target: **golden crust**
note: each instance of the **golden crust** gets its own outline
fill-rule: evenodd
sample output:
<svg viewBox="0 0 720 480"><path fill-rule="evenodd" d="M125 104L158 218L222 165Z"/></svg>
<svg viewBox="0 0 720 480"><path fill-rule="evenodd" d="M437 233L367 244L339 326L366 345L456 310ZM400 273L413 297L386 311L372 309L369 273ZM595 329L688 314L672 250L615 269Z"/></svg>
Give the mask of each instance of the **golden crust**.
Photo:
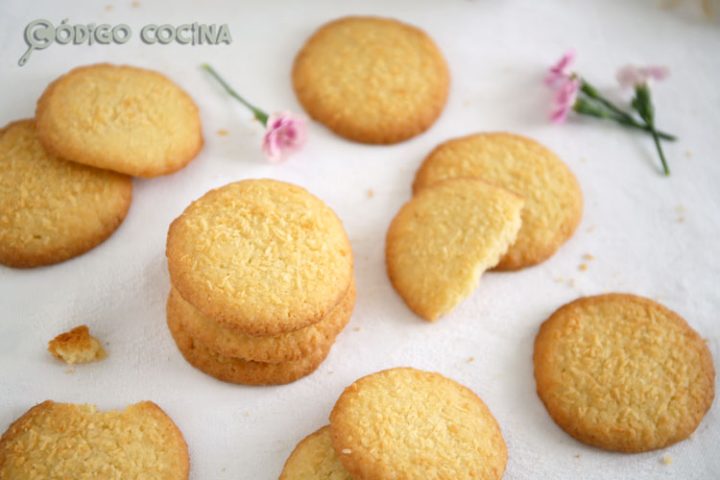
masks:
<svg viewBox="0 0 720 480"><path fill-rule="evenodd" d="M13 267L26 268L58 263L86 252L104 241L119 227L128 212L132 197L132 183L130 177L61 160L46 152L37 139L36 130L33 120L22 120L11 123L0 131L0 263Z"/></svg>
<svg viewBox="0 0 720 480"><path fill-rule="evenodd" d="M435 185L420 192L401 208L388 229L386 244L386 261L388 274L393 285L410 309L423 318L431 321L448 312L471 293L476 286L482 273L496 264L514 240L520 227L522 200L510 192L475 179L452 179Z"/></svg>
<svg viewBox="0 0 720 480"><path fill-rule="evenodd" d="M355 304L356 293L353 281L342 301L321 321L308 327L285 334L262 337L245 335L227 328L202 315L172 287L168 301L168 308L189 335L220 355L258 362L277 363L297 360L310 355L319 350L328 348L349 321Z"/></svg>
<svg viewBox="0 0 720 480"><path fill-rule="evenodd" d="M502 477L507 461L507 449L498 424L487 407L477 395L467 388L437 373L422 371L410 368L394 368L363 377L344 390L330 416L330 426L333 446L343 465L355 480L383 480L388 478L433 480L498 479Z"/></svg>
<svg viewBox="0 0 720 480"><path fill-rule="evenodd" d="M104 359L107 355L104 349L98 340L89 333L89 328L85 325L81 325L59 335L48 343L48 350L55 358L69 364L87 363Z"/></svg>
<svg viewBox="0 0 720 480"><path fill-rule="evenodd" d="M182 434L170 418L154 403L147 401L132 405L121 411L98 412L93 405L66 404L53 402L49 400L35 406L12 424L0 439L0 478L18 480L102 479L151 478L161 480L187 480L189 473L189 459L187 446Z"/></svg>
<svg viewBox="0 0 720 480"><path fill-rule="evenodd" d="M96 64L76 68L52 82L38 100L36 116L39 139L46 149L61 158L134 176L151 177L171 173L182 168L196 156L204 144L198 108L189 95L162 74L154 71L134 67L105 64Z"/></svg>
<svg viewBox="0 0 720 480"><path fill-rule="evenodd" d="M349 287L353 273L353 260L351 246L341 222L327 205L301 187L273 180L245 180L213 190L194 202L170 226L167 242L168 265L172 283L184 299L205 316L225 326L250 335L263 336L287 333L319 322L338 304Z"/></svg>
<svg viewBox="0 0 720 480"><path fill-rule="evenodd" d="M295 59L292 75L293 83L298 99L310 116L343 137L363 143L384 144L396 143L422 133L434 123L444 108L449 90L450 76L444 57L430 37L420 29L391 19L376 17L344 17L323 25L308 40Z"/></svg>
<svg viewBox="0 0 720 480"><path fill-rule="evenodd" d="M710 352L704 341L680 316L652 300L628 294L614 293L578 299L558 309L541 327L536 339L533 359L538 394L555 422L568 433L580 441L603 449L625 452L641 452L661 448L685 439L695 430L710 406L714 397L715 373Z"/></svg>
<svg viewBox="0 0 720 480"><path fill-rule="evenodd" d="M332 446L329 426L325 426L304 438L295 448L287 460L278 480L354 480L341 464Z"/></svg>
<svg viewBox="0 0 720 480"><path fill-rule="evenodd" d="M426 187L443 180L460 177L478 178L509 190L525 198L525 206L522 213L522 227L515 242L504 256L496 268L498 270L515 270L538 264L553 255L573 234L581 219L583 207L582 193L575 177L566 165L550 150L531 139L510 133L482 133L450 140L436 147L426 158L417 173L413 187L415 193Z"/></svg>
<svg viewBox="0 0 720 480"><path fill-rule="evenodd" d="M306 357L293 361L277 363L267 363L251 361L220 355L189 335L170 309L168 308L167 323L176 345L186 361L199 370L219 380L231 383L250 385L279 385L293 382L314 372L324 360L332 347L333 342L328 343Z"/></svg>

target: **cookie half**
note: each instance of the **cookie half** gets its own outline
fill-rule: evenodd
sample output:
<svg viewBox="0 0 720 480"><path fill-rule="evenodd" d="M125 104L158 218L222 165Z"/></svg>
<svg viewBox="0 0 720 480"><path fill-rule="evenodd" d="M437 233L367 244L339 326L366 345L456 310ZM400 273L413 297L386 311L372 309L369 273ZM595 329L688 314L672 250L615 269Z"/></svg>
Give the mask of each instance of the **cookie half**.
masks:
<svg viewBox="0 0 720 480"><path fill-rule="evenodd" d="M389 227L386 243L386 261L389 277L395 289L414 312L426 320L434 320L451 310L475 288L483 271L494 266L514 241L521 224L520 218L523 201L517 196L505 190L475 179L453 179L438 184L420 192L401 208Z"/></svg>
<svg viewBox="0 0 720 480"><path fill-rule="evenodd" d="M420 479L498 479L502 477L507 461L507 448L496 420L481 399L469 389L439 374L408 368L394 368L363 377L344 390L330 414L330 426L333 446L342 464L355 480L378 480L391 478Z"/></svg>
<svg viewBox="0 0 720 480"><path fill-rule="evenodd" d="M21 120L10 124L0 131L0 263L13 267L26 268L58 263L84 253L101 243L115 231L125 218L131 204L132 184L130 177L62 160L46 152L38 140L34 120Z"/></svg>
<svg viewBox="0 0 720 480"><path fill-rule="evenodd" d="M330 351L333 342L328 343L309 355L298 360L276 363L267 363L251 361L220 355L190 335L168 308L167 322L169 329L178 348L186 361L199 370L219 380L231 383L250 385L279 385L293 382L314 372L324 360Z"/></svg>
<svg viewBox="0 0 720 480"><path fill-rule="evenodd" d="M413 189L415 193L438 182L453 178L478 178L511 191L524 198L525 206L522 212L522 227L515 242L497 265L497 270L515 270L538 264L553 255L573 234L581 219L583 207L582 193L578 183L569 168L550 150L533 140L519 135L504 133L482 133L450 140L438 146L429 154L416 174Z"/></svg>
<svg viewBox="0 0 720 480"><path fill-rule="evenodd" d="M203 315L225 326L250 335L265 336L291 332L319 322L338 304L348 290L353 274L353 259L350 244L341 221L327 205L301 187L273 180L245 180L213 190L191 204L170 226L167 243L167 258L172 283L184 299L191 304Z"/></svg>
<svg viewBox="0 0 720 480"><path fill-rule="evenodd" d="M188 449L182 434L172 420L155 403L146 401L132 405L123 410L101 412L91 405L68 404L45 401L31 409L12 424L0 439L0 478L17 480L103 478L151 478L161 480L187 480L189 472Z"/></svg>
<svg viewBox="0 0 720 480"><path fill-rule="evenodd" d="M704 341L680 316L652 300L628 294L606 294L597 296L581 298L560 308L542 325L535 341L534 368L538 394L555 422L568 433L582 442L604 449L623 452L641 452L665 447L688 437L697 427L714 399L715 372L710 352Z"/></svg>
<svg viewBox="0 0 720 480"><path fill-rule="evenodd" d="M342 300L324 319L308 327L285 334L263 337L246 335L227 328L200 314L192 305L185 301L175 289L171 290L167 307L189 335L220 355L267 363L276 363L297 360L308 356L332 343L349 321L354 307L356 295L354 281Z"/></svg>
<svg viewBox="0 0 720 480"><path fill-rule="evenodd" d="M314 480L318 479L337 480L354 480L341 464L332 446L329 426L325 426L303 439L295 448L287 460L278 480Z"/></svg>
<svg viewBox="0 0 720 480"><path fill-rule="evenodd" d="M386 144L400 142L423 132L433 124L444 108L448 93L450 77L445 59L431 38L423 31L413 26L391 19L376 17L346 17L331 22L321 27L310 37L295 59L292 75L293 83L298 99L310 116L343 137L363 143Z"/></svg>
<svg viewBox="0 0 720 480"><path fill-rule="evenodd" d="M50 84L37 102L36 116L39 139L46 149L61 158L134 176L151 177L171 173L183 167L195 157L203 145L200 117L197 106L186 92L160 73L135 67L106 64L96 64L73 69Z"/></svg>

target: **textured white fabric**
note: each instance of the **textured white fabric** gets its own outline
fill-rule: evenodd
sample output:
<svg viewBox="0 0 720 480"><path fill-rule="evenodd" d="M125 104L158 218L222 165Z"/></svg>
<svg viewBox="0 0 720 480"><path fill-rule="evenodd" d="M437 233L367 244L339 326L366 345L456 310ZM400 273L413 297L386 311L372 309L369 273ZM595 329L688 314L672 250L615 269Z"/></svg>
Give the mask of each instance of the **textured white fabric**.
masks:
<svg viewBox="0 0 720 480"><path fill-rule="evenodd" d="M190 447L193 479L275 479L298 439L327 423L328 414L343 388L364 374L401 364L436 370L469 386L484 399L500 422L510 450L506 479L720 479L720 412L716 404L691 439L666 450L638 455L610 454L579 444L554 425L536 395L530 356L537 327L555 308L581 295L623 290L655 298L681 314L706 338L716 360L720 357L720 260L718 249L720 234L720 89L720 27L700 16L698 5L669 10L654 1L448 1L284 2L171 2L140 1L72 2L5 0L0 7L0 123L33 115L36 99L51 79L77 65L105 61L157 68L185 87L201 106L207 147L185 170L163 178L135 181L134 201L126 221L106 243L78 258L52 267L23 271L0 267L0 431L34 403L47 399L95 403L106 409L149 398L163 407L180 426ZM274 388L251 388L220 383L190 367L177 353L163 320L168 284L164 247L168 224L193 200L211 188L248 177L271 177L303 185L329 203L343 219L353 244L357 267L358 302L352 321L316 374L291 385ZM427 324L410 313L391 287L384 270L384 239L387 226L400 205L408 199L414 172L426 153L444 139L481 130L506 130L533 136L556 151L574 170L585 194L585 214L575 237L548 262L523 272L486 274L472 297L436 324ZM197 67L204 61L213 64L240 92L266 110L299 109L288 78L295 52L313 29L324 21L349 13L372 13L402 18L427 30L446 54L453 78L448 106L437 124L424 135L396 146L367 146L347 142L313 123L307 148L284 165L268 165L260 154L261 129ZM566 126L552 126L546 121L551 95L541 82L545 68L570 46L578 51L578 71L616 97L615 70L627 62L669 65L671 79L653 89L659 125L681 136L678 144L665 143L673 176L661 177L650 138L595 121L574 119ZM54 46L32 54L25 68L16 65L25 48L22 36L25 25L36 17L73 23L128 23L134 36L126 45ZM234 42L229 46L146 46L139 41L140 28L148 23L177 25L190 22L229 24ZM45 351L46 342L58 333L83 322L109 346L107 360L68 371ZM672 465L662 464L663 455L671 456Z"/></svg>

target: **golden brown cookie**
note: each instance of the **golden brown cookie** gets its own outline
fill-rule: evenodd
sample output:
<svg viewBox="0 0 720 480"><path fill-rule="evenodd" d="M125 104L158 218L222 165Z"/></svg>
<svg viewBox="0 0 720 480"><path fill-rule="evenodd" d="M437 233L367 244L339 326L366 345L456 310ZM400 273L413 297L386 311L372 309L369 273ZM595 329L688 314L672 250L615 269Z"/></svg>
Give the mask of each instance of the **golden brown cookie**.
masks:
<svg viewBox="0 0 720 480"><path fill-rule="evenodd" d="M300 102L312 118L322 123L341 136L364 143L385 144L400 142L423 132L433 124L444 108L449 90L450 75L443 55L429 36L420 29L395 20L377 17L345 17L324 25L311 36L296 57L292 75L294 88Z"/></svg>
<svg viewBox="0 0 720 480"><path fill-rule="evenodd" d="M104 359L107 355L103 347L98 340L89 333L89 328L85 325L81 325L57 336L48 343L48 351L57 359L69 364L87 363Z"/></svg>
<svg viewBox="0 0 720 480"><path fill-rule="evenodd" d="M306 437L297 445L287 460L278 480L353 480L340 462L332 446L329 426L325 426Z"/></svg>
<svg viewBox="0 0 720 480"><path fill-rule="evenodd" d="M0 439L0 478L11 480L111 479L150 478L160 480L187 480L189 472L188 449L182 434L170 418L154 403L147 401L134 404L121 411L98 412L93 405L69 404L46 401L35 406L12 424Z"/></svg>
<svg viewBox="0 0 720 480"><path fill-rule="evenodd" d="M582 442L609 450L625 452L641 452L665 447L685 439L695 430L710 406L714 397L715 372L710 352L704 341L680 316L652 300L628 294L614 293L578 299L558 309L542 326L535 340L534 367L538 394L555 422L568 433Z"/></svg>
<svg viewBox="0 0 720 480"><path fill-rule="evenodd" d="M501 260L496 269L501 270L515 270L538 264L551 256L571 237L580 221L583 208L582 192L572 172L553 152L531 139L518 135L506 133L482 133L450 140L436 147L424 161L417 173L413 187L415 193L440 181L452 178L478 178L516 193L525 199L525 206L522 212L522 227L515 242Z"/></svg>
<svg viewBox="0 0 720 480"><path fill-rule="evenodd" d="M0 131L0 263L13 267L25 268L58 263L86 252L101 243L117 229L127 214L132 199L132 182L127 176L61 160L46 152L37 139L33 120L21 120L10 124Z"/></svg>
<svg viewBox="0 0 720 480"><path fill-rule="evenodd" d="M49 85L38 102L36 112L38 137L46 149L61 158L134 176L151 177L171 173L183 167L195 157L203 145L201 126L198 108L188 94L159 72L134 67L105 64L97 64L75 68Z"/></svg>
<svg viewBox="0 0 720 480"><path fill-rule="evenodd" d="M213 190L194 202L170 226L167 243L168 266L172 283L184 299L191 304L203 315L221 324L250 335L263 336L287 333L319 322L338 304L348 290L353 273L353 258L350 244L341 222L327 205L301 187L268 179L241 181Z"/></svg>
<svg viewBox="0 0 720 480"><path fill-rule="evenodd" d="M356 292L353 282L341 302L321 321L308 327L284 334L263 337L251 336L233 331L202 315L190 304L184 300L176 290L172 287L168 301L168 308L189 335L220 355L259 362L276 363L298 360L328 346L349 322L355 303Z"/></svg>
<svg viewBox="0 0 720 480"><path fill-rule="evenodd" d="M179 350L188 363L205 373L219 380L232 383L251 385L278 385L290 383L308 375L316 370L326 357L332 346L333 342L328 343L306 357L292 361L277 363L266 363L251 361L220 355L189 335L170 309L168 309L167 322L171 333Z"/></svg>
<svg viewBox="0 0 720 480"><path fill-rule="evenodd" d="M482 273L495 265L513 242L520 227L520 218L523 201L517 196L505 190L475 179L452 179L423 190L402 207L389 227L386 243L386 262L389 277L395 289L414 312L426 320L434 320L451 310L475 288Z"/></svg>
<svg viewBox="0 0 720 480"><path fill-rule="evenodd" d="M363 377L344 390L330 416L332 443L341 462L355 480L382 480L392 478L401 478L406 480L447 479L459 480L472 479L501 479L507 463L507 449L500 429L494 417L480 398L469 389L439 374L408 368L394 368Z"/></svg>

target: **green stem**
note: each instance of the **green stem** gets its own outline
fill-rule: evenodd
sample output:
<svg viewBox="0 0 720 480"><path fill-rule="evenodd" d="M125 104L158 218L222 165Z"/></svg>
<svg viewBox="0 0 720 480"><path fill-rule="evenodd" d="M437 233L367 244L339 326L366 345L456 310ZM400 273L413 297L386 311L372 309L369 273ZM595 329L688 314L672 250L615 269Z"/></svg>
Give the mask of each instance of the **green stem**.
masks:
<svg viewBox="0 0 720 480"><path fill-rule="evenodd" d="M267 126L268 114L263 111L246 100L241 96L220 77L220 75L208 64L202 64L201 67L215 78L227 92L230 95L236 99L251 111L256 119L264 126Z"/></svg>
<svg viewBox="0 0 720 480"><path fill-rule="evenodd" d="M650 90L646 82L635 87L635 96L631 103L632 108L636 111L651 131L656 149L660 158L662 165L664 174L669 177L670 171L654 125L654 121L655 115Z"/></svg>
<svg viewBox="0 0 720 480"><path fill-rule="evenodd" d="M651 126L651 129L653 140L662 164L663 170L665 176L670 176L670 171L661 144L660 144L658 132Z"/></svg>
<svg viewBox="0 0 720 480"><path fill-rule="evenodd" d="M652 136L653 129L645 125L638 123L634 119L629 122L618 118L616 121L623 125L650 133ZM669 141L676 141L678 137L661 131L655 130L655 134L661 139Z"/></svg>

